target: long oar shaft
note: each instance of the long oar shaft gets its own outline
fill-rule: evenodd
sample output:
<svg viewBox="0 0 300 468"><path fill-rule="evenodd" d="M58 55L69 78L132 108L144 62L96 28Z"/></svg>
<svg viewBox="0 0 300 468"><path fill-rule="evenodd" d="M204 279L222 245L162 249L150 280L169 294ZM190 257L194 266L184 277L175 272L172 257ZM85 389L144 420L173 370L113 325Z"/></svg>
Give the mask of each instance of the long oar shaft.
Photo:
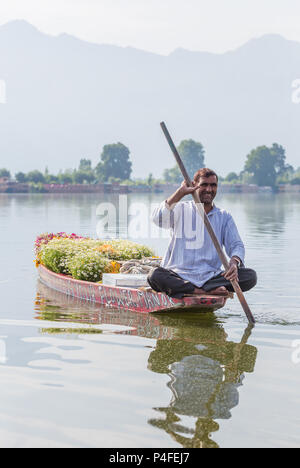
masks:
<svg viewBox="0 0 300 468"><path fill-rule="evenodd" d="M206 228L209 234L216 249L220 259L224 267L226 272L229 270L230 266L226 256L220 244L207 215L202 204L198 193L194 191L193 196L197 209L203 220ZM192 182L187 172L179 154L175 146L166 126L164 122L161 122L161 127L163 131L171 149L179 167L186 182L188 186L192 186ZM233 288L236 293L249 322L254 325L255 320L243 293L237 280L233 280L235 281L231 281Z"/></svg>

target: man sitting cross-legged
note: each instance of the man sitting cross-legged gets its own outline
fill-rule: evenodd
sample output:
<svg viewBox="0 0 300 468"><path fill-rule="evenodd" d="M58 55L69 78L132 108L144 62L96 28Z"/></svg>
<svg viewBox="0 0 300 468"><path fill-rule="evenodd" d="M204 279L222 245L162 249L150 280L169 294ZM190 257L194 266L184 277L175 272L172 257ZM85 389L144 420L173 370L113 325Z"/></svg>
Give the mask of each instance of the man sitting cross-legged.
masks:
<svg viewBox="0 0 300 468"><path fill-rule="evenodd" d="M257 276L255 271L244 267L245 249L232 216L227 211L217 208L214 203L218 187L218 177L215 172L209 169L201 169L195 175L193 181L193 187L188 187L185 181L173 195L154 211L152 218L153 222L160 227L170 229L172 237L167 252L162 261L161 267L152 271L148 277L148 282L152 289L158 292L163 292L174 298L181 298L188 295L198 294L202 295L206 294L228 296L228 292L234 292L231 280L238 280L242 291L247 291L253 288L257 283ZM225 273L222 269L222 264L211 239L198 212L194 201L181 202L182 198L193 193L194 191L198 191L199 196L221 246L224 246L227 254L230 258L230 269Z"/></svg>

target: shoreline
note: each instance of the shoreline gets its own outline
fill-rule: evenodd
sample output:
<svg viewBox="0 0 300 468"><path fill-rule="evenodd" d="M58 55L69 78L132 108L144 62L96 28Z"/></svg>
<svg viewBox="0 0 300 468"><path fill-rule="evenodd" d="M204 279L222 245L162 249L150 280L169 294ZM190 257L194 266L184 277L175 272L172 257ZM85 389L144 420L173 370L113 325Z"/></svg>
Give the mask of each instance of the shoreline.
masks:
<svg viewBox="0 0 300 468"><path fill-rule="evenodd" d="M43 194L86 194L91 193L114 194L147 193L156 193L173 192L178 188L178 184L156 184L152 186L134 186L118 184L68 184L64 185L52 184L41 184L38 188L32 187L28 184L21 184L10 182L12 183L0 184L0 194L24 194L28 193ZM219 189L219 194L246 194L269 193L300 193L300 185L280 185L274 189L271 187L260 187L256 185L238 184L220 184Z"/></svg>

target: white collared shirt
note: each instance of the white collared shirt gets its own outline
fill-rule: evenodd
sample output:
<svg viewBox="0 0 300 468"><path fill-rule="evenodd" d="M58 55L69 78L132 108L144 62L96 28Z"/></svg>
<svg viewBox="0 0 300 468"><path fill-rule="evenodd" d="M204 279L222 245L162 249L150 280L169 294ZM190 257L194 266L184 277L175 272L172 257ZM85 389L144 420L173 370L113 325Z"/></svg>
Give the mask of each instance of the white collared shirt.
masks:
<svg viewBox="0 0 300 468"><path fill-rule="evenodd" d="M182 278L189 281L197 287L201 287L209 280L222 272L222 265L217 252L193 201L180 202L171 207L164 201L159 207L154 210L151 219L158 226L165 229L170 229L171 235L171 239L166 253L161 264L162 267L174 271ZM208 214L209 219L216 235L222 247L224 247L229 258L236 256L240 258L243 263L245 259L245 248L231 214L214 206Z"/></svg>

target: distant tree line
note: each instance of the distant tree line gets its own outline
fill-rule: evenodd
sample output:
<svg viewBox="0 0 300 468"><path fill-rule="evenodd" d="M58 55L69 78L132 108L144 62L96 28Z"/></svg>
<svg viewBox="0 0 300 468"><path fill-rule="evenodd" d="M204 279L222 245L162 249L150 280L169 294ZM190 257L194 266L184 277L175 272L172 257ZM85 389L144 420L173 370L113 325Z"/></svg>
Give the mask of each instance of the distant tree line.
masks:
<svg viewBox="0 0 300 468"><path fill-rule="evenodd" d="M94 168L90 159L81 159L78 168L61 171L57 174L51 174L47 168L43 172L34 170L27 173L19 172L15 174L16 181L20 183L39 184L91 184L109 182L118 182L130 185L140 185L151 186L157 183L181 183L182 177L177 165L165 170L162 179L154 179L151 173L143 179L131 180L132 166L130 159L130 151L123 143L104 145L99 162ZM286 151L281 145L274 143L271 147L261 146L254 149L247 155L244 169L239 173L231 172L224 178L220 176L220 181L228 184L241 183L275 187L280 183L300 184L300 167L296 170L290 165L286 163ZM179 153L191 178L198 169L205 166L205 150L202 144L190 139L181 141L178 147ZM0 169L0 178L6 177L10 179L12 174L6 169Z"/></svg>
<svg viewBox="0 0 300 468"><path fill-rule="evenodd" d="M280 144L275 143L270 147L264 146L260 146L252 150L247 156L243 171L238 174L234 172L229 173L223 181L230 184L238 183L255 184L259 186L269 186L274 188L280 184L289 184L300 185L300 167L296 170L290 165L286 163L286 151Z"/></svg>
<svg viewBox="0 0 300 468"><path fill-rule="evenodd" d="M57 174L51 174L47 167L44 172L36 170L31 171L27 173L19 172L15 174L16 181L20 183L47 184L89 184L114 181L116 180L121 181L131 178L132 164L129 157L130 153L129 149L121 143L117 143L104 146L99 162L93 169L91 160L83 158L80 162L78 169L68 169ZM6 177L11 178L10 172L5 169L0 169L0 177Z"/></svg>
<svg viewBox="0 0 300 468"><path fill-rule="evenodd" d="M286 162L286 150L280 145L275 143L270 147L264 146L260 146L252 150L247 156L244 168L240 173L231 172L224 178L220 176L220 182L232 184L255 184L259 186L269 186L274 188L280 184L285 184L287 183L300 185L300 167L296 170ZM203 145L192 140L185 140L179 145L178 150L191 177L200 168L205 166L205 153ZM183 180L177 165L172 168L164 171L164 180L168 182L180 183Z"/></svg>

